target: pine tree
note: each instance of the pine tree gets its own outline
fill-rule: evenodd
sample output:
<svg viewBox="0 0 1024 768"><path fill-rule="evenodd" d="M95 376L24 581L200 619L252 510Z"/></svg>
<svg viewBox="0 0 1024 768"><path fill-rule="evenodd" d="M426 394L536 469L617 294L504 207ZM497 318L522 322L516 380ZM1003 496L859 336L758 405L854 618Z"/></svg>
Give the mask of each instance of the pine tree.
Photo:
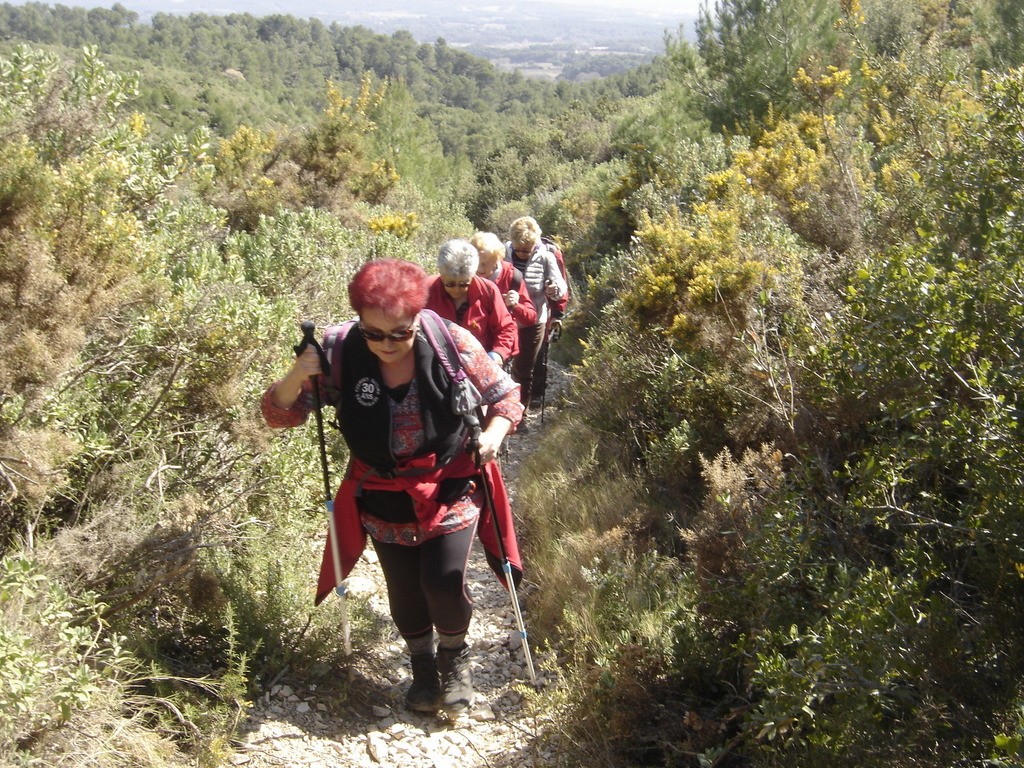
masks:
<svg viewBox="0 0 1024 768"><path fill-rule="evenodd" d="M836 37L832 30L839 13L838 4L825 0L716 0L713 13L707 5L703 5L696 27L698 48L704 68L694 71L699 87L706 99L705 113L714 127L730 130L760 122L771 110L785 115L797 94L792 80L798 69L815 56L824 58L835 43Z"/></svg>

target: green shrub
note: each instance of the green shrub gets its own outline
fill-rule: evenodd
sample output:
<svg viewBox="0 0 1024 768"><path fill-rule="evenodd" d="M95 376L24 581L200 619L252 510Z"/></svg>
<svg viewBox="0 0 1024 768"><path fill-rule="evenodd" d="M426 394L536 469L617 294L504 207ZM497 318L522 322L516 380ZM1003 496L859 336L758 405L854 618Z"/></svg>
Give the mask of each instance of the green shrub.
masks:
<svg viewBox="0 0 1024 768"><path fill-rule="evenodd" d="M572 738L560 748L591 763L606 751L628 753L637 743L662 737L654 735L661 718L651 716L652 691L671 690L676 638L688 620L689 586L681 577L677 561L644 544L663 534L656 513L644 500L642 490L622 461L618 439L599 433L569 415L560 420L522 467L517 484L516 508L524 518L521 527L529 583L527 605L532 633L555 645L562 656L560 670L565 691L553 693L550 703L560 709L560 721Z"/></svg>
<svg viewBox="0 0 1024 768"><path fill-rule="evenodd" d="M98 641L94 624L98 624L101 606L95 603L95 595L82 595L76 601L57 585L46 586L46 577L36 564L24 559L6 558L0 578L0 601L3 607L3 654L0 666L5 682L0 698L0 733L3 743L11 744L41 729L51 727L69 719L75 710L87 706L92 695L100 692L100 685L106 684L107 676L92 667L107 665L112 669L122 661L118 637L112 637L108 643ZM91 617L91 622L80 624L84 617Z"/></svg>
<svg viewBox="0 0 1024 768"><path fill-rule="evenodd" d="M137 665L123 647L124 638L110 632L101 616L105 607L93 593L81 592L74 596L58 584L50 581L38 563L13 555L0 561L0 673L4 682L0 689L0 758L7 765L32 755L33 745L47 742L62 726L105 709L103 719L111 714L108 708L123 694Z"/></svg>

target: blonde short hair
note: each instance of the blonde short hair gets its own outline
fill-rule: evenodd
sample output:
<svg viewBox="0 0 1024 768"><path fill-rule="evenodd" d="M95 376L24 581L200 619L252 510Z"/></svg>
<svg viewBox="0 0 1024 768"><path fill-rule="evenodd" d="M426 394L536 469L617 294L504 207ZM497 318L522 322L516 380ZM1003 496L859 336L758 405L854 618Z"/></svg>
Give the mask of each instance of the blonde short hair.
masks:
<svg viewBox="0 0 1024 768"><path fill-rule="evenodd" d="M533 217L526 216L519 218L512 222L509 229L509 238L513 245L521 245L536 246L541 240L542 231L538 223Z"/></svg>
<svg viewBox="0 0 1024 768"><path fill-rule="evenodd" d="M503 259L505 255L505 247L499 237L493 233L478 231L470 238L470 242L477 250L482 258L488 256L495 256L499 261Z"/></svg>

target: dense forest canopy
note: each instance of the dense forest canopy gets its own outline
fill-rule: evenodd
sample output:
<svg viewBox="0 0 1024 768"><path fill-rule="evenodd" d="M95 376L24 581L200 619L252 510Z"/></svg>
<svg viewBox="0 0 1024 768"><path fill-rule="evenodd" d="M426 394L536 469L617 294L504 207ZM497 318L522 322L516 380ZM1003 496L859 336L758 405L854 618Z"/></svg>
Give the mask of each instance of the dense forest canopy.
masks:
<svg viewBox="0 0 1024 768"><path fill-rule="evenodd" d="M658 63L588 85L534 83L438 43L276 16L157 16L146 26L120 7L93 11L35 4L0 7L0 516L0 752L5 762L58 764L89 749L86 731L105 734L97 765L214 765L224 760L244 703L283 670L344 669L329 609L311 610L314 552L322 532L313 442L267 430L255 406L266 384L285 369L300 318L323 324L350 315L341 287L366 259L394 255L431 266L439 242L531 214L563 244L578 297L558 353L573 369L572 407L522 473L516 501L532 583L531 631L560 651L559 685L533 700L553 725L546 734L568 764L649 766L1013 766L1024 755L1024 575L1021 404L1024 286L1024 21L1012 0L821 0L717 0L704 8L695 44L671 36ZM354 630L360 643L376 641L373 613L355 605Z"/></svg>
<svg viewBox="0 0 1024 768"><path fill-rule="evenodd" d="M73 49L96 45L111 67L142 73L138 105L154 119L154 125L182 131L203 123L224 134L242 125L263 128L313 120L324 104L324 80L357 86L366 73L401 84L411 92L417 113L431 119L445 138L449 153L466 153L469 137L486 129L487 123L557 112L565 102L594 93L622 96L650 94L657 78L651 64L612 79L583 86L564 81L557 84L531 82L517 73L499 72L491 63L448 45L444 39L421 45L405 30L385 37L362 27L348 27L285 16L155 14L149 23L140 22L137 14L119 5L90 9L32 3L13 5L0 5L0 41L24 41Z"/></svg>

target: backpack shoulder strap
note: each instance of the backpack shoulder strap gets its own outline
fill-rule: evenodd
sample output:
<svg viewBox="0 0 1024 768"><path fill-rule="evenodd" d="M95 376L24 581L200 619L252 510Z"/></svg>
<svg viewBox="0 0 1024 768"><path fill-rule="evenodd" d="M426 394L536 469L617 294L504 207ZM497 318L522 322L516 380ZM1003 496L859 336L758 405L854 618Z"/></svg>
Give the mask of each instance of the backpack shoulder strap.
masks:
<svg viewBox="0 0 1024 768"><path fill-rule="evenodd" d="M324 331L323 347L329 371L328 384L327 393L338 393L341 388L341 347L347 335L357 321L353 319L340 324L329 326Z"/></svg>
<svg viewBox="0 0 1024 768"><path fill-rule="evenodd" d="M453 413L462 417L466 428L470 428L477 408L482 402L481 395L464 369L456 343L450 332L451 322L428 309L423 309L421 313L421 328L451 381L451 398L450 405Z"/></svg>
<svg viewBox="0 0 1024 768"><path fill-rule="evenodd" d="M564 256L558 242L549 236L545 235L540 238L555 258L556 263L564 279L566 278L566 271L564 263Z"/></svg>
<svg viewBox="0 0 1024 768"><path fill-rule="evenodd" d="M512 274L511 279L511 286L514 291L519 292L524 280L522 272L514 266L511 266L511 270Z"/></svg>
<svg viewBox="0 0 1024 768"><path fill-rule="evenodd" d="M462 365L458 349L449 329L450 323L432 310L424 309L420 313L423 332L445 370L451 381L458 383L467 377Z"/></svg>

